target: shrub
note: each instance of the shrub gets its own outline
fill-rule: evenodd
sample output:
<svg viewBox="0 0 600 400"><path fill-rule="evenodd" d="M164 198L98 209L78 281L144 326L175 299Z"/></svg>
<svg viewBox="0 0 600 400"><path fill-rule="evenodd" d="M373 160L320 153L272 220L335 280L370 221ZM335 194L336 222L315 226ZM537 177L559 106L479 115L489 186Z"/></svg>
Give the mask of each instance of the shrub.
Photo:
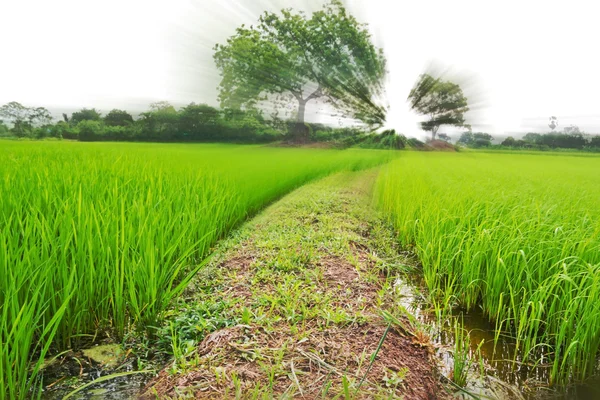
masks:
<svg viewBox="0 0 600 400"><path fill-rule="evenodd" d="M76 125L79 131L79 141L95 141L101 139L104 133L104 127L100 122L91 120L83 120Z"/></svg>

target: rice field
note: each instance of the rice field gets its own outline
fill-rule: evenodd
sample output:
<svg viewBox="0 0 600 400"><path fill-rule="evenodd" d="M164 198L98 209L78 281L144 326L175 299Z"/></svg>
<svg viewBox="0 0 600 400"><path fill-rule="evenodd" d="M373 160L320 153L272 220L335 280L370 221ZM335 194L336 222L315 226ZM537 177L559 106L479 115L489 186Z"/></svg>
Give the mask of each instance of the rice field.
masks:
<svg viewBox="0 0 600 400"><path fill-rule="evenodd" d="M226 145L181 145L2 141L0 149L0 398L38 397L41 388L38 376L45 357L90 341L90 337L108 332L118 339L135 329L150 331L160 320L171 299L181 293L189 279L202 264L214 243L239 223L277 198L308 181L339 171L368 168L388 161L391 155L385 151L293 149Z"/></svg>
<svg viewBox="0 0 600 400"><path fill-rule="evenodd" d="M495 323L497 335L512 335L516 340L522 362L547 364L551 383L559 385L582 380L595 372L600 341L600 158L594 156L465 152L461 153L407 153L384 167L379 177L375 196L377 203L397 228L400 242L415 249L422 261L424 277L432 299L438 309L482 310L489 319Z"/></svg>

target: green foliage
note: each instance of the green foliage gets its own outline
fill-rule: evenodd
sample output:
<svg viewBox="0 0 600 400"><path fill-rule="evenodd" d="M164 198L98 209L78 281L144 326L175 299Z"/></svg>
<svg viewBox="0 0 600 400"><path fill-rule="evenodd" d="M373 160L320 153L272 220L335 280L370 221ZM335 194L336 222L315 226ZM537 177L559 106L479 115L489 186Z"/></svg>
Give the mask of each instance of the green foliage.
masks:
<svg viewBox="0 0 600 400"><path fill-rule="evenodd" d="M457 143L470 147L478 148L485 147L489 147L494 139L493 136L487 133L479 132L474 133L469 131L470 132L464 132L459 139Z"/></svg>
<svg viewBox="0 0 600 400"><path fill-rule="evenodd" d="M448 292L454 300L448 306L469 310L481 308L486 316L497 325L497 338L504 334L515 337L520 362L531 364L542 362L551 365L548 371L551 383L563 384L582 380L596 372L597 358L600 353L600 235L600 208L597 200L600 196L600 158L593 156L540 155L473 153L438 153L424 154L414 152L397 159L380 175L376 197L380 206L397 228L400 242L416 250L423 265L424 278L432 297L440 299Z"/></svg>
<svg viewBox="0 0 600 400"><path fill-rule="evenodd" d="M17 102L11 102L0 107L0 117L3 121L13 125L11 131L18 137L32 136L34 128L41 125L48 124L52 118L48 110L42 107L26 107Z"/></svg>
<svg viewBox="0 0 600 400"><path fill-rule="evenodd" d="M387 149L392 149L397 150L404 149L407 145L407 140L405 136L401 134L397 134L394 129L384 131L378 134L374 133L373 134L365 135L360 142L355 146L362 148Z"/></svg>
<svg viewBox="0 0 600 400"><path fill-rule="evenodd" d="M113 127L126 127L132 125L134 121L132 115L126 111L117 109L113 109L103 119L106 126Z"/></svg>
<svg viewBox="0 0 600 400"><path fill-rule="evenodd" d="M77 124L77 128L79 132L79 140L84 141L94 141L98 140L103 136L104 132L104 127L100 121L92 120L83 120Z"/></svg>
<svg viewBox="0 0 600 400"><path fill-rule="evenodd" d="M257 25L248 27L242 25L225 44L216 44L214 58L217 66L221 72L220 100L223 107L240 108L252 108L261 100L273 99L272 95L287 95L287 101L294 98L299 104L297 122L303 124L306 103L314 99L320 99L336 108L348 117L359 120L369 126L379 127L385 120L385 108L376 103L382 92L385 73L385 59L382 51L373 45L367 27L348 14L340 1L332 0L323 10L313 13L310 18L290 9L282 10L280 14L265 12L260 18Z"/></svg>
<svg viewBox="0 0 600 400"><path fill-rule="evenodd" d="M461 127L469 127L465 122L464 115L469 109L467 99L459 85L449 81L444 81L438 78L435 78L428 74L421 74L419 78L409 94L408 99L413 110L420 114L429 118L428 120L421 123L422 130L431 132L434 141L439 127L443 125L449 125Z"/></svg>
<svg viewBox="0 0 600 400"><path fill-rule="evenodd" d="M0 154L0 299L0 394L9 398L35 398L40 388L35 381L43 359L51 345L54 352L78 347L85 336L108 332L112 338L121 338L131 329L149 329L158 325L172 299L180 295L191 277L198 271L215 241L270 202L306 182L337 171L372 167L388 159L382 152L350 150L282 149L253 146L212 145L139 145L107 143L47 143L6 141ZM98 134L100 121L83 121L78 124L81 135ZM206 317L211 310L205 310L205 322L219 324L220 320ZM184 328L186 321L175 321L176 327Z"/></svg>
<svg viewBox="0 0 600 400"><path fill-rule="evenodd" d="M501 144L502 146L506 146L513 147L517 142L512 136L508 136Z"/></svg>
<svg viewBox="0 0 600 400"><path fill-rule="evenodd" d="M407 138L407 143L408 147L415 149L422 149L427 146L426 145L425 143L415 138L409 138L408 140Z"/></svg>
<svg viewBox="0 0 600 400"><path fill-rule="evenodd" d="M83 121L101 121L101 114L94 108L90 109L84 108L79 111L73 113L70 120L71 124L76 125Z"/></svg>
<svg viewBox="0 0 600 400"><path fill-rule="evenodd" d="M64 121L60 121L54 125L50 129L50 136L53 137L63 139L61 138L68 139L78 139L79 135L79 130L75 127L68 123Z"/></svg>
<svg viewBox="0 0 600 400"><path fill-rule="evenodd" d="M2 120L0 120L0 136L9 136L9 129L7 125L6 126Z"/></svg>
<svg viewBox="0 0 600 400"><path fill-rule="evenodd" d="M140 116L139 123L146 139L150 140L171 141L176 140L178 131L178 124L179 120L177 111L170 103L162 101L150 104L150 110L141 114Z"/></svg>
<svg viewBox="0 0 600 400"><path fill-rule="evenodd" d="M259 110L220 109L204 104L192 103L178 110L168 102L158 102L150 105L149 110L141 114L139 120L134 120L128 112L114 109L101 119L98 111L85 109L75 113L71 119L66 118L53 124L38 125L43 119L29 119L21 123L22 134L14 131L3 134L7 136L14 135L42 139L47 137L85 141L141 141L164 142L220 142L265 143L294 137L295 122L266 120ZM380 146L378 135L368 136L363 129L353 128L334 128L320 124L304 124L311 140L316 141L331 141L342 147L348 147L359 143L370 137L371 144L366 144L362 147L402 148L402 141L388 139ZM4 126L0 124L0 137ZM36 122L34 127L29 120Z"/></svg>
<svg viewBox="0 0 600 400"><path fill-rule="evenodd" d="M521 139L516 139L509 137L502 142L500 146L505 147L523 149L546 150L557 150L561 149L574 150L579 150L595 152L600 151L600 140L597 136L587 135L578 129L568 129L568 127L564 130L571 133L552 132L544 134L536 133L528 133Z"/></svg>
<svg viewBox="0 0 600 400"><path fill-rule="evenodd" d="M535 146L540 147L545 146L549 148L583 149L589 143L585 135L578 130L571 133L566 133L554 132L545 134L531 133L526 134L523 139L529 146Z"/></svg>

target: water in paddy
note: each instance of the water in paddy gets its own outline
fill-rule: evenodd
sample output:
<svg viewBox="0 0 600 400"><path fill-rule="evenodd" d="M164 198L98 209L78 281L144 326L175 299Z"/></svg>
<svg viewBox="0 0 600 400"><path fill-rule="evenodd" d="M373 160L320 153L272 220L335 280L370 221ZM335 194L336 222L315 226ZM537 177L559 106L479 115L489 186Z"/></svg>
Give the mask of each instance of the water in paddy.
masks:
<svg viewBox="0 0 600 400"><path fill-rule="evenodd" d="M419 290L420 282L398 279L395 286L400 295L400 304L404 307L421 322L431 327L431 340L436 347L436 352L441 362L442 373L447 377L451 376L454 361L453 354L455 343L454 323L458 320L469 335L470 341L470 350L469 355L472 362L466 389L470 393L462 393L459 397L466 399L473 399L576 400L587 400L600 399L600 376L591 378L586 382L561 389L553 389L549 387L550 370L549 359L541 349L537 356L542 362L535 365L524 362L515 345L515 341L510 337L500 335L495 345L495 326L485 318L481 312L457 313L448 317L441 323L433 316Z"/></svg>
<svg viewBox="0 0 600 400"><path fill-rule="evenodd" d="M100 362L84 350L83 352L71 353L45 368L43 378L43 385L45 389L42 395L43 400L57 400L62 399L78 388L95 381L97 382L72 395L69 399L76 400L123 400L135 398L154 374L148 373L138 373L137 359L134 357L114 359L114 363L104 361ZM114 347L119 346L95 346L91 350ZM113 378L103 381L98 378L113 376ZM115 375L128 373L131 375L119 376ZM153 369L159 368L158 364L153 366Z"/></svg>

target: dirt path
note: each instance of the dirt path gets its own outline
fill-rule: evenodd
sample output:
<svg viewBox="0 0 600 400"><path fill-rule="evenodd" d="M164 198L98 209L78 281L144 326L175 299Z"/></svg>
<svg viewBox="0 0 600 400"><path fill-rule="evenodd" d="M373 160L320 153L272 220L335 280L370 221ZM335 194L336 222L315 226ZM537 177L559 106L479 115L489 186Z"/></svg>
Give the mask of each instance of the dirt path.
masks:
<svg viewBox="0 0 600 400"><path fill-rule="evenodd" d="M411 263L396 247L393 234L372 209L369 201L377 170L339 174L301 188L267 209L230 238L220 244L212 261L191 286L174 319L173 332L183 332L173 341L176 357L172 365L162 371L146 388L145 398L305 398L434 399L450 397L440 384L427 340L412 329L396 307L398 291L393 282ZM198 345L190 346L188 341L200 337L205 337Z"/></svg>

